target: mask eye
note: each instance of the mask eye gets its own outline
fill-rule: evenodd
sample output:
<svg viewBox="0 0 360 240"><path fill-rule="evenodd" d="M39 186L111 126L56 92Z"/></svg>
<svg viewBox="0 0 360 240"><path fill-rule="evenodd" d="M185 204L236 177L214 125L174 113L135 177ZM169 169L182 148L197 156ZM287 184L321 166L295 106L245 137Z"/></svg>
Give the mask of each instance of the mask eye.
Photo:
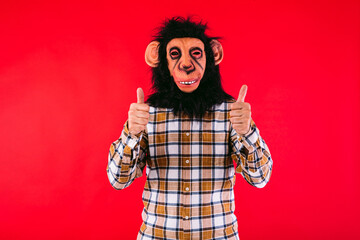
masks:
<svg viewBox="0 0 360 240"><path fill-rule="evenodd" d="M176 59L180 57L180 53L178 49L174 49L170 50L170 54L169 52L171 58L174 59Z"/></svg>
<svg viewBox="0 0 360 240"><path fill-rule="evenodd" d="M198 49L195 49L191 51L191 56L195 58L196 59L198 59L202 57L202 50Z"/></svg>

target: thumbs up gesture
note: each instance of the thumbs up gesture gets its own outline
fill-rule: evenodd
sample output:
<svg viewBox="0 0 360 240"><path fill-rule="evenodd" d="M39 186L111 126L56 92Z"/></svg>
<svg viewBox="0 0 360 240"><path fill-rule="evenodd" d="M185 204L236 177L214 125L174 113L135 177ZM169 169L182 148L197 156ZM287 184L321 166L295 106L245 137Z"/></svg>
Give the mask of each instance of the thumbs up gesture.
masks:
<svg viewBox="0 0 360 240"><path fill-rule="evenodd" d="M142 88L138 88L137 91L137 103L132 103L129 110L128 115L128 126L130 134L135 135L145 130L149 119L149 107L148 105L144 103L144 94Z"/></svg>
<svg viewBox="0 0 360 240"><path fill-rule="evenodd" d="M243 85L240 90L238 98L236 102L235 102L231 105L230 118L230 123L231 121L233 127L239 135L243 135L247 133L248 132L250 128L251 116L251 107L249 103L245 102L245 98L247 91L247 86Z"/></svg>

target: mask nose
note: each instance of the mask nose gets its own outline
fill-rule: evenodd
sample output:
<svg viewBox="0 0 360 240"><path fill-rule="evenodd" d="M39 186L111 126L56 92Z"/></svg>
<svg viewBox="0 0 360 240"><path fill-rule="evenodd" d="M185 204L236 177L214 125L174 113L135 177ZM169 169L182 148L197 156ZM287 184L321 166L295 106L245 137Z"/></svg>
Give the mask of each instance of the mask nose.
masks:
<svg viewBox="0 0 360 240"><path fill-rule="evenodd" d="M190 64L188 65L184 65L182 66L185 71L186 71L192 68L192 65Z"/></svg>
<svg viewBox="0 0 360 240"><path fill-rule="evenodd" d="M184 56L183 62L180 65L180 70L182 70L186 72L188 74L195 70L195 67L188 56Z"/></svg>

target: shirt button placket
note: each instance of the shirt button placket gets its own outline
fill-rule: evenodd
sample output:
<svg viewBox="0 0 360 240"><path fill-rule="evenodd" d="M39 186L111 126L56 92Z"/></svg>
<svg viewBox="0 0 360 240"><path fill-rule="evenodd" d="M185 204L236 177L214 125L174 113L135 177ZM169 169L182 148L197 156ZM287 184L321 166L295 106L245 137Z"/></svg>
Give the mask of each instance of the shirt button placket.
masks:
<svg viewBox="0 0 360 240"><path fill-rule="evenodd" d="M182 156L185 160L183 163L182 169L183 183L183 190L182 188L183 196L183 202L184 206L183 210L183 219L184 239L189 239L191 238L190 234L191 230L191 210L189 206L190 206L191 200L190 202L191 197L190 192L191 192L190 179L191 178L189 166L190 166L190 161L189 157L191 153L191 136L190 131L191 127L190 122L186 121L185 120L182 124L183 135Z"/></svg>

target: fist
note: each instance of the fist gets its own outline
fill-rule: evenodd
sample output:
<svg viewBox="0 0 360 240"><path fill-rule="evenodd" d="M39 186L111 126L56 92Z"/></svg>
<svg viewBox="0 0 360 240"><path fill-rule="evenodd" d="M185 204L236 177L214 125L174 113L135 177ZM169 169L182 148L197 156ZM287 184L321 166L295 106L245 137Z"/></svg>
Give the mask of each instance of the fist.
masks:
<svg viewBox="0 0 360 240"><path fill-rule="evenodd" d="M144 94L142 89L138 87L137 92L137 103L132 103L129 110L128 115L128 126L130 134L134 135L138 134L146 129L146 126L148 122L149 118L149 107L148 105L144 103Z"/></svg>
<svg viewBox="0 0 360 240"><path fill-rule="evenodd" d="M236 102L231 105L230 118L230 123L231 121L233 127L239 135L244 135L250 130L251 114L251 107L249 103L245 102L244 102L247 91L247 86L243 85L240 90L238 98Z"/></svg>

